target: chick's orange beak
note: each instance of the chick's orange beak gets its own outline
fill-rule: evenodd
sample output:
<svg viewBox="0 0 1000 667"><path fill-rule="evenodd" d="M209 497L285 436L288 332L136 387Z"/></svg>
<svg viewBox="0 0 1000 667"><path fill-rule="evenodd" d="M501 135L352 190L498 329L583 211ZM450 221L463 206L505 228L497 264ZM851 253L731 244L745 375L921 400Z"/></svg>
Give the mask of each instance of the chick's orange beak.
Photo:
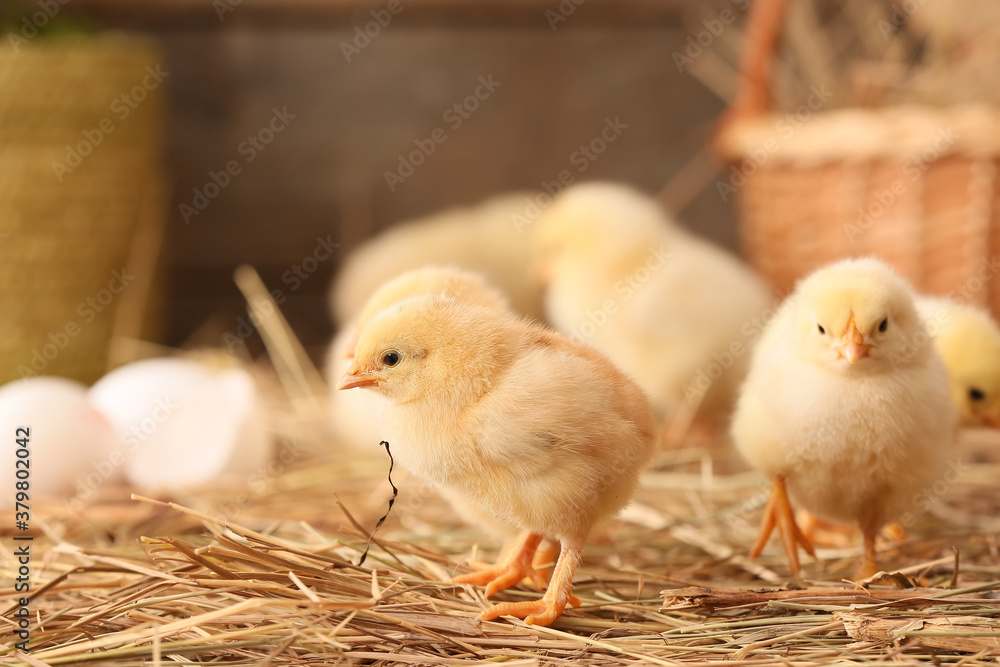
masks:
<svg viewBox="0 0 1000 667"><path fill-rule="evenodd" d="M379 381L378 377L365 373L363 368L356 362L353 362L341 379L337 387L338 390L342 390L360 387L377 386Z"/></svg>
<svg viewBox="0 0 1000 667"><path fill-rule="evenodd" d="M858 331L852 317L848 325L848 330L844 335L838 348L840 355L848 360L851 364L855 364L860 359L868 356L868 352L872 346L868 344L863 343L864 339L863 335Z"/></svg>

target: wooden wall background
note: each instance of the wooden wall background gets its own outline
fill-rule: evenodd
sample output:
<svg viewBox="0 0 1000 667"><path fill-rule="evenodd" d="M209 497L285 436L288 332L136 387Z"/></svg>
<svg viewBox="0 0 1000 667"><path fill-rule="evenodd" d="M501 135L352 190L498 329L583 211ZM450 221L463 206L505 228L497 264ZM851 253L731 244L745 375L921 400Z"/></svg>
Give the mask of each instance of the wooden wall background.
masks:
<svg viewBox="0 0 1000 667"><path fill-rule="evenodd" d="M166 48L170 105L167 138L169 169L174 186L167 233L165 342L176 345L186 341L214 344L245 310L231 277L235 265L253 263L268 284L290 293L284 310L309 348L317 350L332 332L325 296L340 259L361 239L397 221L515 189L536 189L568 167L572 152L598 135L607 118L618 118L629 127L578 179L619 179L656 193L680 173L666 199L683 203L682 222L699 233L733 248L736 236L731 209L703 179L683 177L685 167L704 146L723 103L688 73L679 73L672 56L686 45L693 26L685 25L678 10L685 2L562 1L574 10L553 31L545 12L560 10L559 1L517 0L461 4L401 0L403 10L348 64L341 47L388 2L269 2L265 0L154 1L142 7L112 0L74 0L78 9L100 20L160 35ZM390 191L383 174L436 127L444 127L448 137L405 183ZM242 162L242 172L198 215L185 222L178 208L232 159ZM473 92L479 76L491 76L502 84L454 131L441 119L444 111ZM293 293L281 276L313 251L318 236L343 244ZM249 165L239 153L240 143L266 125L277 107L296 116ZM228 5L220 22L216 9Z"/></svg>

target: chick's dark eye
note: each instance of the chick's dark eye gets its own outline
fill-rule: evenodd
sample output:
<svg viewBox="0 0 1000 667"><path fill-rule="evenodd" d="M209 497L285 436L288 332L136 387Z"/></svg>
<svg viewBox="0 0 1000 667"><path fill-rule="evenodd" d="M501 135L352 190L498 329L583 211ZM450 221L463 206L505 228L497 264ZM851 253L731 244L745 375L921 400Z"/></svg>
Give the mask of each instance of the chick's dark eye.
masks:
<svg viewBox="0 0 1000 667"><path fill-rule="evenodd" d="M880 323L878 329L879 332L884 332L887 330L888 322L887 318L884 318Z"/></svg>
<svg viewBox="0 0 1000 667"><path fill-rule="evenodd" d="M398 352L394 351L389 351L383 354L382 360L385 366L392 367L398 364L400 360L400 356Z"/></svg>
<svg viewBox="0 0 1000 667"><path fill-rule="evenodd" d="M818 330L820 334L824 334L826 333L825 329L821 324L817 324Z"/></svg>
<svg viewBox="0 0 1000 667"><path fill-rule="evenodd" d="M979 388L974 387L969 389L969 396L971 400L976 401L981 401L985 399L985 393Z"/></svg>

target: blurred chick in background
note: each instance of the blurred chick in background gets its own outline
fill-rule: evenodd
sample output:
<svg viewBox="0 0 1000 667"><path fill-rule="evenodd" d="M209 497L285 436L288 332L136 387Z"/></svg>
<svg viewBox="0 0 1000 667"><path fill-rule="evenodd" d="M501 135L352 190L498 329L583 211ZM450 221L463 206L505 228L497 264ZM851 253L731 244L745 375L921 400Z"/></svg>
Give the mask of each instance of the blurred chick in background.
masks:
<svg viewBox="0 0 1000 667"><path fill-rule="evenodd" d="M526 577L543 584L531 561L543 537L559 541L562 548L546 593L540 600L496 604L479 615L484 621L511 614L534 624L549 625L568 605L580 603L571 595L572 581L587 535L597 519L617 513L627 504L638 482L639 471L654 451L654 430L647 400L640 389L597 352L502 310L475 306L439 295L408 298L377 314L361 332L353 362L337 388L367 387L386 397L392 406L384 414L388 438L400 463L416 475L460 495L500 521L525 531L496 566L456 578L456 582L487 585L486 595L511 587Z"/></svg>
<svg viewBox="0 0 1000 667"><path fill-rule="evenodd" d="M1000 328L988 312L977 307L959 303L945 298L921 296L917 301L918 310L934 338L935 345L948 370L951 393L958 409L962 426L989 426L1000 428Z"/></svg>
<svg viewBox="0 0 1000 667"><path fill-rule="evenodd" d="M624 185L596 182L572 186L555 198L534 226L535 269L547 287L545 302L548 319L560 332L594 346L643 387L661 418L673 417L682 403L716 425L726 424L749 359L748 349L752 342L742 329L770 305L774 295L750 269L730 254L676 226L653 198Z"/></svg>
<svg viewBox="0 0 1000 667"><path fill-rule="evenodd" d="M507 194L490 199L477 206L451 209L420 219L396 225L362 244L349 255L335 280L332 294L334 315L341 327L351 321L378 287L403 272L428 265L454 266L479 272L506 294L516 311L534 318L543 318L542 287L532 280L529 269L531 259L529 236L517 228L512 218L524 212L526 198L525 194Z"/></svg>
<svg viewBox="0 0 1000 667"><path fill-rule="evenodd" d="M732 430L736 445L749 462L772 479L772 491L751 557L758 556L777 525L793 575L799 577L798 545L813 553L812 546L797 526L788 496L821 520L859 525L864 541L863 576L877 572L875 539L883 525L912 507L917 494L931 485L943 471L955 430L955 409L948 392L946 371L917 313L909 286L886 265L872 258L837 262L804 278L768 326L754 352L751 368L741 392Z"/></svg>

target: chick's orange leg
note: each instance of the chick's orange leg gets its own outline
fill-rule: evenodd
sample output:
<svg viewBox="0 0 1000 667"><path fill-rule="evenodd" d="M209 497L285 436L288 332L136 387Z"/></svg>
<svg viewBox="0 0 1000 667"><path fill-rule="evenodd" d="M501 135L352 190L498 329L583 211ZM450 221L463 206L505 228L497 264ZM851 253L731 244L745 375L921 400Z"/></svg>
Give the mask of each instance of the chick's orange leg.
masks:
<svg viewBox="0 0 1000 667"><path fill-rule="evenodd" d="M797 519L806 538L815 545L843 548L853 544L853 539L858 531L857 527L831 523L817 517L807 511L803 510L797 513ZM889 543L897 543L904 542L907 538L906 528L899 522L887 523L878 536Z"/></svg>
<svg viewBox="0 0 1000 667"><path fill-rule="evenodd" d="M807 511L803 510L797 513L797 520L805 537L814 545L818 544L831 547L842 548L850 546L856 530L853 526L834 524L820 518Z"/></svg>
<svg viewBox="0 0 1000 667"><path fill-rule="evenodd" d="M897 543L906 541L907 537L906 529L902 523L898 522L892 522L888 524L881 530L880 535L891 543Z"/></svg>
<svg viewBox="0 0 1000 667"><path fill-rule="evenodd" d="M526 577L520 582L524 584L534 584L540 588L548 581L557 558L560 552L559 542L543 540L533 558L532 565L535 571L536 577ZM469 566L480 570L494 567L490 564L476 559L469 559ZM512 543L503 550L497 560L503 560L506 554L512 547L516 547L518 543Z"/></svg>
<svg viewBox="0 0 1000 667"><path fill-rule="evenodd" d="M812 545L799 528L796 522L794 512L789 501L784 477L779 475L772 480L772 491L763 514L760 532L750 554L751 558L758 558L769 539L773 529L777 526L793 577L799 577L801 570L798 555L798 546L802 546L811 556L815 557L815 552Z"/></svg>
<svg viewBox="0 0 1000 667"><path fill-rule="evenodd" d="M533 584L540 588L549 580L554 564L560 553L559 543L548 540L543 540L535 554L532 562L536 577L526 577L520 582L524 584ZM476 559L470 559L468 563L470 567L479 570L493 568L492 564ZM502 561L510 550L518 546L516 542L508 545L502 550L498 560Z"/></svg>
<svg viewBox="0 0 1000 667"><path fill-rule="evenodd" d="M571 593L573 576L581 561L581 552L582 544L578 543L568 545L564 542L550 582L544 596L538 600L519 602L505 602L494 605L480 614L480 620L492 620L501 616L513 616L524 619L528 625L548 625L561 615L567 605L577 607L581 602Z"/></svg>
<svg viewBox="0 0 1000 667"><path fill-rule="evenodd" d="M874 576L879 570L877 559L876 539L881 528L862 525L861 527L863 539L863 553L861 566L858 577L862 579Z"/></svg>
<svg viewBox="0 0 1000 667"><path fill-rule="evenodd" d="M532 566L533 557L542 539L541 534L526 532L520 536L497 565L454 578L456 583L466 583L476 585L487 585L486 595L490 596L497 592L515 585L524 578L529 578L540 588L544 585L544 581Z"/></svg>
<svg viewBox="0 0 1000 667"><path fill-rule="evenodd" d="M558 542L548 540L544 540L533 558L532 564L538 578L543 582L547 582L551 575L552 571L560 553L560 547Z"/></svg>

